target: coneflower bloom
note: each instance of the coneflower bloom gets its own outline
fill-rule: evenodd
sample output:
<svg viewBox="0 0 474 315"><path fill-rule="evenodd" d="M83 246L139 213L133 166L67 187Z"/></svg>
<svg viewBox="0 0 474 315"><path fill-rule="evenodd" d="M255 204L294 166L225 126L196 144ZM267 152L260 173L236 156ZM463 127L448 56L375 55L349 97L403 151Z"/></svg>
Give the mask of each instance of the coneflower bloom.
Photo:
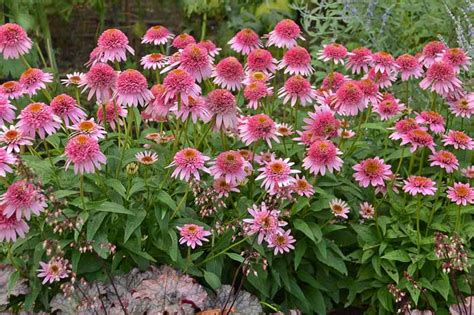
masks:
<svg viewBox="0 0 474 315"><path fill-rule="evenodd" d="M434 195L437 189L435 186L435 182L430 179L430 178L422 176L410 176L404 182L403 191L410 194L414 196L418 194L427 195Z"/></svg>
<svg viewBox="0 0 474 315"><path fill-rule="evenodd" d="M335 63L336 65L340 62L343 66L344 64L344 60L346 57L348 53L346 48L342 45L335 43L331 43L333 44L327 44L323 45L323 49L321 50L316 54L320 57L318 57L319 60L323 60L325 62L331 61Z"/></svg>
<svg viewBox="0 0 474 315"><path fill-rule="evenodd" d="M209 55L209 56L214 57L218 55L222 49L218 47L210 40L203 40L198 43L199 46L205 48L207 51Z"/></svg>
<svg viewBox="0 0 474 315"><path fill-rule="evenodd" d="M76 100L70 96L66 94L60 94L53 98L50 104L50 106L54 114L63 119L67 127L70 122L74 124L86 118L86 113L82 109L78 107Z"/></svg>
<svg viewBox="0 0 474 315"><path fill-rule="evenodd" d="M262 180L262 186L268 191L274 191L276 188L289 186L295 182L295 178L290 175L300 173L300 171L291 169L294 164L288 158L284 160L280 158L279 159L275 159L267 163L262 167L258 169L261 173L255 180Z"/></svg>
<svg viewBox="0 0 474 315"><path fill-rule="evenodd" d="M70 271L68 268L68 261L58 257L54 257L47 263L43 262L39 262L40 264L40 269L38 269L38 277L43 279L42 284L57 282L61 281L61 279L67 278Z"/></svg>
<svg viewBox="0 0 474 315"><path fill-rule="evenodd" d="M397 81L397 76L396 72L386 72L382 73L380 72L376 72L374 68L371 68L368 73L364 76L364 79L368 78L375 82L378 86L380 89L391 87L393 82Z"/></svg>
<svg viewBox="0 0 474 315"><path fill-rule="evenodd" d="M431 86L430 90L434 91L440 95L444 96L453 91L460 89L462 83L456 76L454 68L452 65L446 62L434 62L428 69L426 73L426 77L421 81L419 85L422 89L426 89Z"/></svg>
<svg viewBox="0 0 474 315"><path fill-rule="evenodd" d="M311 56L305 48L299 46L295 46L287 51L283 56L283 57L279 64L278 69L285 69L283 73L287 73L291 75L298 74L303 76L307 76L313 73L314 69L311 64Z"/></svg>
<svg viewBox="0 0 474 315"><path fill-rule="evenodd" d="M247 163L238 151L231 151L233 150L220 153L212 163L214 165L209 168L210 173L216 181L219 178L223 178L229 183L233 184L237 184L244 180L247 175L244 169Z"/></svg>
<svg viewBox="0 0 474 315"><path fill-rule="evenodd" d="M303 167L315 175L320 174L324 176L326 172L333 173L334 170L339 171L341 169L343 162L339 155L342 155L342 153L331 141L327 140L316 140L311 144L303 161Z"/></svg>
<svg viewBox="0 0 474 315"><path fill-rule="evenodd" d="M466 150L473 150L474 148L474 142L472 138L462 131L452 130L450 130L447 135L444 135L443 138L442 142L445 146L452 145L455 149Z"/></svg>
<svg viewBox="0 0 474 315"><path fill-rule="evenodd" d="M359 88L360 88L364 95L364 102L367 104L371 103L372 105L376 105L382 99L382 95L379 91L379 86L372 80L368 78L365 78L355 82Z"/></svg>
<svg viewBox="0 0 474 315"><path fill-rule="evenodd" d="M105 131L103 127L95 123L94 118L87 120L82 120L71 126L69 128L74 131L73 135L84 134L90 136L98 140L104 138L105 138L106 131Z"/></svg>
<svg viewBox="0 0 474 315"><path fill-rule="evenodd" d="M373 108L373 111L379 114L381 120L387 120L396 116L401 113L401 111L405 108L404 104L401 103L399 99L392 98L388 98L386 99L381 101L375 104Z"/></svg>
<svg viewBox="0 0 474 315"><path fill-rule="evenodd" d="M10 216L12 217L6 217L3 213L5 206L0 204L0 242L10 242L8 241L16 242L17 237L24 238L26 234L29 230L29 226L27 224L24 220L17 220L16 217Z"/></svg>
<svg viewBox="0 0 474 315"><path fill-rule="evenodd" d="M274 248L274 255L276 255L280 253L283 254L286 252L289 252L295 248L293 244L293 243L297 242L296 241L291 234L291 230L287 230L286 232L277 232L270 235L267 239L268 244L268 248Z"/></svg>
<svg viewBox="0 0 474 315"><path fill-rule="evenodd" d="M348 218L348 215L347 215L350 211L348 204L344 201L340 199L334 198L336 199L331 200L329 204L329 206L332 212L335 217L340 217L346 219Z"/></svg>
<svg viewBox="0 0 474 315"><path fill-rule="evenodd" d="M16 160L16 158L9 152L4 148L0 146L0 175L1 177L5 177L7 172L8 173L12 173L13 171L11 167L9 166L15 164Z"/></svg>
<svg viewBox="0 0 474 315"><path fill-rule="evenodd" d="M308 80L303 77L299 75L296 75L291 77L285 82L283 87L278 91L278 97L283 99L283 103L286 104L289 100L292 107L295 106L298 100L303 107L308 103L312 103L315 98L316 100L316 93L313 87Z"/></svg>
<svg viewBox="0 0 474 315"><path fill-rule="evenodd" d="M444 119L442 115L436 112L432 111L424 111L417 115L415 119L418 124L423 125L427 125L432 132L439 134L439 133L443 133L445 130L445 123Z"/></svg>
<svg viewBox="0 0 474 315"><path fill-rule="evenodd" d="M455 182L453 186L447 188L447 196L451 201L456 203L457 205L461 205L465 206L468 204L474 204L474 189L467 183L465 183Z"/></svg>
<svg viewBox="0 0 474 315"><path fill-rule="evenodd" d="M321 89L326 90L336 91L343 83L348 81L349 79L348 77L338 72L335 71L330 73L323 79L321 86Z"/></svg>
<svg viewBox="0 0 474 315"><path fill-rule="evenodd" d="M139 163L146 165L151 165L155 163L158 159L158 155L154 152L142 151L144 152L139 152L135 154L135 157Z"/></svg>
<svg viewBox="0 0 474 315"><path fill-rule="evenodd" d="M208 122L210 119L210 114L207 108L205 99L199 96L195 98L188 96L188 101L182 103L180 107L176 104L170 110L174 112L177 118L179 118L184 122L190 117L195 124L199 118L200 119L205 122Z"/></svg>
<svg viewBox="0 0 474 315"><path fill-rule="evenodd" d="M293 138L294 141L298 142L298 144L303 144L301 145L309 146L317 140L318 140L318 138L314 136L312 131L308 130L302 131L297 130L296 133L300 136L298 137Z"/></svg>
<svg viewBox="0 0 474 315"><path fill-rule="evenodd" d="M353 169L357 172L352 175L361 187L367 187L370 185L374 187L381 186L385 186L384 180L388 180L392 174L391 165L385 164L384 160L377 157L372 158L368 158L353 166Z"/></svg>
<svg viewBox="0 0 474 315"><path fill-rule="evenodd" d="M352 116L356 116L360 110L361 112L366 108L367 104L366 105L364 94L355 81L349 81L344 83L343 83L341 87L336 91L334 101L334 106L339 114L344 115Z"/></svg>
<svg viewBox="0 0 474 315"><path fill-rule="evenodd" d="M67 159L65 166L66 171L72 162L74 165L74 174L94 173L96 169L100 170L102 164L106 164L106 156L101 152L97 139L91 136L84 134L80 134L70 139L66 145L65 150L65 155Z"/></svg>
<svg viewBox="0 0 474 315"><path fill-rule="evenodd" d="M260 81L255 81L245 86L243 94L245 99L248 101L247 108L257 109L258 108L262 99L273 94L273 87L268 87L264 82Z"/></svg>
<svg viewBox="0 0 474 315"><path fill-rule="evenodd" d="M25 93L29 95L30 97L36 94L37 91L46 88L46 83L49 83L53 81L53 74L44 72L40 69L34 68L29 68L21 74L19 82L23 89Z"/></svg>
<svg viewBox="0 0 474 315"><path fill-rule="evenodd" d="M391 54L381 51L383 52L377 52L372 54L371 59L371 66L374 68L375 72L386 73L390 73L395 72L398 70L398 66L395 60Z"/></svg>
<svg viewBox="0 0 474 315"><path fill-rule="evenodd" d="M84 87L83 92L89 89L89 91L87 99L90 100L94 94L98 102L108 102L111 97L116 86L118 75L116 71L112 67L107 64L101 63L95 63L90 69L84 76L81 81L78 87Z"/></svg>
<svg viewBox="0 0 474 315"><path fill-rule="evenodd" d="M299 26L292 20L288 19L284 19L276 24L275 28L268 34L266 36L268 39L266 46L275 46L279 48L285 48L289 49L297 45L297 39L305 40L301 34L301 30Z"/></svg>
<svg viewBox="0 0 474 315"><path fill-rule="evenodd" d="M184 49L187 45L196 43L196 41L194 37L186 33L181 33L183 34L178 35L173 39L172 46L178 49Z"/></svg>
<svg viewBox="0 0 474 315"><path fill-rule="evenodd" d="M423 69L420 63L417 58L409 54L405 54L400 56L396 58L396 63L398 66L398 71L400 72L402 81L406 81L413 77L414 78L420 78L423 74Z"/></svg>
<svg viewBox="0 0 474 315"><path fill-rule="evenodd" d="M362 202L364 203L360 203L359 208L360 208L359 212L360 216L364 219L371 219L373 218L375 214L375 210L374 206L367 202Z"/></svg>
<svg viewBox="0 0 474 315"><path fill-rule="evenodd" d="M15 152L20 152L20 146L25 145L32 145L33 143L31 138L23 135L23 132L12 124L9 128L2 126L3 131L0 134L0 143L6 144L6 149L8 153Z"/></svg>
<svg viewBox="0 0 474 315"><path fill-rule="evenodd" d="M22 55L28 53L32 46L32 41L28 36L26 32L20 25L12 23L7 23L0 26L0 53L2 53L4 59L18 59Z"/></svg>
<svg viewBox="0 0 474 315"><path fill-rule="evenodd" d="M356 133L353 131L348 129L340 128L338 131L338 136L344 139L349 139L353 137Z"/></svg>
<svg viewBox="0 0 474 315"><path fill-rule="evenodd" d="M256 114L256 115L248 117L241 119L241 123L238 127L240 135L240 137L245 144L248 145L259 140L265 140L271 149L271 140L275 140L278 144L279 140L276 134L276 126L273 120L268 116L264 114Z"/></svg>
<svg viewBox="0 0 474 315"><path fill-rule="evenodd" d="M0 94L0 125L4 125L6 121L7 122L11 123L15 118L16 117L15 113L16 107L12 105L6 96Z"/></svg>
<svg viewBox="0 0 474 315"><path fill-rule="evenodd" d="M126 35L121 31L117 29L108 29L101 34L98 39L97 46L100 52L100 61L104 63L109 61L114 62L126 61L126 53L127 51L134 56L134 49L129 45L129 41Z"/></svg>
<svg viewBox="0 0 474 315"><path fill-rule="evenodd" d="M255 156L254 160L257 164L262 165L264 165L269 162L275 159L276 159L276 154L273 152L267 151L263 151L256 155Z"/></svg>
<svg viewBox="0 0 474 315"><path fill-rule="evenodd" d="M192 148L186 148L177 152L174 157L172 163L167 167L176 167L171 176L171 177L175 178L179 178L183 180L189 181L192 175L198 182L200 179L199 170L209 173L209 169L205 166L205 162L209 160L209 157L205 156L197 150Z"/></svg>
<svg viewBox="0 0 474 315"><path fill-rule="evenodd" d="M447 48L445 44L443 42L439 41L433 41L431 42L430 42L425 45L419 58L419 60L424 66L428 68L429 67L435 62L439 55L443 53Z"/></svg>
<svg viewBox="0 0 474 315"><path fill-rule="evenodd" d="M61 120L58 116L54 114L52 108L44 103L37 102L30 104L23 109L18 117L19 121L17 125L20 130L26 135L30 137L34 137L37 132L41 139L44 139L46 135L50 135L56 132L60 128L61 124Z"/></svg>
<svg viewBox="0 0 474 315"><path fill-rule="evenodd" d="M117 79L116 89L114 94L116 101L118 105L131 106L137 107L139 104L143 106L147 103L153 99L153 94L148 88L147 79L138 71L133 69L129 69L120 73Z"/></svg>
<svg viewBox="0 0 474 315"><path fill-rule="evenodd" d="M218 178L214 180L213 184L213 188L220 198L224 197L228 197L230 192L240 192L240 190L238 189L236 184L232 183L230 183L223 178Z"/></svg>
<svg viewBox="0 0 474 315"><path fill-rule="evenodd" d="M150 69L154 70L161 69L165 67L169 64L169 57L159 53L151 53L153 54L149 54L142 57L141 60L140 64L142 65L144 69Z"/></svg>
<svg viewBox="0 0 474 315"><path fill-rule="evenodd" d="M340 120L336 119L334 112L326 105L321 105L323 106L315 107L315 112L309 112L308 115L309 117L304 119L305 125L302 129L308 130L312 132L313 137L324 139L336 137L338 134L338 130L341 124Z"/></svg>
<svg viewBox="0 0 474 315"><path fill-rule="evenodd" d="M44 196L37 187L25 180L21 180L15 182L9 186L4 194L0 196L0 205L4 206L3 213L7 218L14 216L18 222L23 216L26 220L30 220L31 214L38 215L47 207Z"/></svg>
<svg viewBox="0 0 474 315"><path fill-rule="evenodd" d="M107 102L105 106L105 117L103 112L104 106L102 105L98 106L96 115L98 123L104 125L104 117L107 121L107 126L110 126L111 129L115 131L117 124L123 125L123 121L120 119L127 117L127 109L120 105L116 104L112 99L111 101Z"/></svg>
<svg viewBox="0 0 474 315"><path fill-rule="evenodd" d="M462 97L452 101L448 101L451 113L455 115L456 117L469 118L474 114L474 93L470 92L472 93L468 93Z"/></svg>
<svg viewBox="0 0 474 315"><path fill-rule="evenodd" d="M178 61L172 64L161 72L166 72L170 68L179 65L179 69L182 69L186 71L198 82L200 82L210 77L212 73L212 58L208 55L207 49L197 44L192 43L188 45L180 52Z"/></svg>
<svg viewBox="0 0 474 315"><path fill-rule="evenodd" d="M314 193L315 192L313 186L306 180L304 176L300 178L299 175L296 175L295 181L292 185L291 187L294 192L300 196L311 197Z"/></svg>
<svg viewBox="0 0 474 315"><path fill-rule="evenodd" d="M280 232L284 232L281 227L287 225L287 223L279 219L280 212L277 210L272 210L267 207L265 203L263 203L259 206L255 205L248 209L248 211L253 218L243 219L243 222L248 225L245 229L248 235L258 234L257 239L258 244L262 244L263 240L276 233Z"/></svg>
<svg viewBox="0 0 474 315"><path fill-rule="evenodd" d="M407 144L411 145L410 152L415 152L419 148L425 148L423 147L429 148L433 153L435 149L435 144L432 136L425 130L420 128L420 129L409 130L406 134L402 135L401 139L402 139L401 145L405 145Z"/></svg>
<svg viewBox="0 0 474 315"><path fill-rule="evenodd" d="M168 41L174 38L174 35L165 27L160 25L156 25L149 28L146 32L142 39L141 43L146 44L152 44L157 46L166 44Z"/></svg>
<svg viewBox="0 0 474 315"><path fill-rule="evenodd" d="M467 72L471 63L470 60L471 59L462 48L450 48L446 50L442 53L442 55L441 60L449 63L453 66L457 74L461 70L459 69L463 69Z"/></svg>
<svg viewBox="0 0 474 315"><path fill-rule="evenodd" d="M261 41L257 33L250 29L246 28L240 31L233 37L231 39L228 43L232 49L238 53L243 53L241 54L248 55L252 51L258 48L262 45Z"/></svg>
<svg viewBox="0 0 474 315"><path fill-rule="evenodd" d="M83 81L84 73L78 72L74 72L71 74L66 74L66 79L61 79L61 83L65 85L67 87L73 85L73 86L77 86L81 83L82 79Z"/></svg>
<svg viewBox="0 0 474 315"><path fill-rule="evenodd" d="M201 94L201 88L195 83L194 79L187 71L180 69L176 69L171 71L170 71L164 79L163 86L165 87L164 100L165 103L172 99L179 99L184 102L188 100L188 96L195 98Z"/></svg>
<svg viewBox="0 0 474 315"><path fill-rule="evenodd" d="M247 58L246 69L252 72L256 72L273 73L276 71L278 62L272 55L270 51L263 49L255 49L249 54Z"/></svg>
<svg viewBox="0 0 474 315"><path fill-rule="evenodd" d="M460 171L462 175L463 176L470 179L474 178L474 166L470 165L472 166L469 166L460 170Z"/></svg>
<svg viewBox="0 0 474 315"><path fill-rule="evenodd" d="M222 88L228 89L232 91L237 90L242 86L242 82L245 77L245 74L243 66L240 63L235 57L228 57L223 59L216 65L212 75L214 78L214 83L218 85Z"/></svg>
<svg viewBox="0 0 474 315"><path fill-rule="evenodd" d="M204 230L204 228L198 225L194 224L186 224L181 227L177 227L180 233L181 238L179 240L179 244L185 244L193 249L197 246L202 246L203 242L207 242L209 240L205 237L212 235L209 231Z"/></svg>
<svg viewBox="0 0 474 315"><path fill-rule="evenodd" d="M371 61L371 57L372 53L371 50L365 47L360 47L352 50L351 52L347 53L348 61L345 67L351 70L353 74L358 74L362 72L367 73L369 70L369 66Z"/></svg>
<svg viewBox="0 0 474 315"><path fill-rule="evenodd" d="M263 72L256 71L254 72L249 72L247 73L245 78L242 83L245 85L248 85L253 82L261 82L266 83L274 77L272 76L274 75Z"/></svg>
<svg viewBox="0 0 474 315"><path fill-rule="evenodd" d="M21 85L18 81L8 81L0 85L0 95L2 94L8 98L11 99L16 99L21 97L24 93L24 91Z"/></svg>
<svg viewBox="0 0 474 315"><path fill-rule="evenodd" d="M392 134L388 137L393 140L397 140L402 139L402 137L412 130L419 129L420 127L414 118L407 118L403 119L396 122L394 128L391 128L395 130Z"/></svg>
<svg viewBox="0 0 474 315"><path fill-rule="evenodd" d="M238 120L237 113L237 106L235 96L229 91L225 89L217 89L210 92L207 96L206 101L207 107L209 112L215 120L215 129L220 129L222 125L225 128L234 129L237 125Z"/></svg>
<svg viewBox="0 0 474 315"><path fill-rule="evenodd" d="M292 129L292 126L286 123L278 123L274 126L276 126L276 134L279 136L286 137L290 136L294 133Z"/></svg>
<svg viewBox="0 0 474 315"><path fill-rule="evenodd" d="M166 117L170 111L177 102L178 97L177 96L170 98L165 101L165 97L167 90L165 86L161 84L155 84L151 89L151 91L154 96L154 100L148 103L148 104L143 112L144 113L150 116L153 120L157 121L161 119L166 119ZM187 96L188 100L192 96Z"/></svg>
<svg viewBox="0 0 474 315"><path fill-rule="evenodd" d="M447 173L451 173L458 169L459 165L459 163L457 157L452 153L448 151L444 150L442 150L435 152L429 156L429 161L431 161L430 167L431 166L438 166L446 170Z"/></svg>

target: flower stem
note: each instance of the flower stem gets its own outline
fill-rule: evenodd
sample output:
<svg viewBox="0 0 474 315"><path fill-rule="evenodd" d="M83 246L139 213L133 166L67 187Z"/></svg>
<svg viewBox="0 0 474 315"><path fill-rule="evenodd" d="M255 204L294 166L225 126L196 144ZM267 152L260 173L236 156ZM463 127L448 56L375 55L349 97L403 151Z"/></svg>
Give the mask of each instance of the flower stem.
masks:
<svg viewBox="0 0 474 315"><path fill-rule="evenodd" d="M84 195L84 176L82 173L80 176L80 196L83 209L84 210L86 210Z"/></svg>

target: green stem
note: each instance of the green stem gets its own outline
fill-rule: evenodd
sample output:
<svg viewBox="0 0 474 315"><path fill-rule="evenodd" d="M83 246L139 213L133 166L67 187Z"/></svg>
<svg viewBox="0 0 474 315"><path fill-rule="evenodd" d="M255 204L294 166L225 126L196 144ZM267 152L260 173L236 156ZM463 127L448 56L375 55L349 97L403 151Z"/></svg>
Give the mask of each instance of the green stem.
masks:
<svg viewBox="0 0 474 315"><path fill-rule="evenodd" d="M456 213L456 224L455 229L458 234L460 233L461 225L461 205L458 205Z"/></svg>
<svg viewBox="0 0 474 315"><path fill-rule="evenodd" d="M213 259L220 256L220 255L224 254L230 250L231 249L245 242L250 237L246 237L241 240L237 242L232 244L223 250L216 254L203 260L203 261L196 265L198 266L196 267L200 266Z"/></svg>
<svg viewBox="0 0 474 315"><path fill-rule="evenodd" d="M421 201L421 197L422 196L418 197L418 202L416 212L416 218L417 236L417 242L418 252L420 252L421 244L421 240L420 223L420 219Z"/></svg>
<svg viewBox="0 0 474 315"><path fill-rule="evenodd" d="M83 209L84 210L86 210L84 195L84 176L82 173L80 176L80 196Z"/></svg>

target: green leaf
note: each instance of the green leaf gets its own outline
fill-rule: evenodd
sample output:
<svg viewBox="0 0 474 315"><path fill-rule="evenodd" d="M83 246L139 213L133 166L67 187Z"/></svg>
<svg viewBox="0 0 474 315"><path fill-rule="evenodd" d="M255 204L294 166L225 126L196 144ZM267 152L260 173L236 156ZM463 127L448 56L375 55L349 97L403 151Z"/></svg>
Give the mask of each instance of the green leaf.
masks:
<svg viewBox="0 0 474 315"><path fill-rule="evenodd" d="M61 199L71 195L78 194L79 192L80 191L68 190L58 190L54 192L54 194L57 199Z"/></svg>
<svg viewBox="0 0 474 315"><path fill-rule="evenodd" d="M141 210L137 212L135 216L128 216L125 226L124 243L126 243L134 231L138 228L145 218L146 216L146 212L145 210Z"/></svg>
<svg viewBox="0 0 474 315"><path fill-rule="evenodd" d="M326 314L327 312L325 301L323 296L320 290L315 290L311 289L313 290L308 290L309 296L311 299L311 305L313 309L314 310L319 314Z"/></svg>
<svg viewBox="0 0 474 315"><path fill-rule="evenodd" d="M317 242L311 229L308 225L307 223L300 219L297 219L293 222L296 229L302 232L312 240L313 242L317 243Z"/></svg>
<svg viewBox="0 0 474 315"><path fill-rule="evenodd" d="M390 312L391 311L393 310L393 300L392 296L389 292L387 288L383 287L377 291L377 297L384 309Z"/></svg>
<svg viewBox="0 0 474 315"><path fill-rule="evenodd" d="M140 250L135 248L128 245L124 245L124 247L132 253L133 253L141 257L146 259L147 260L154 262L156 262L156 260L149 254Z"/></svg>
<svg viewBox="0 0 474 315"><path fill-rule="evenodd" d="M97 213L88 220L87 227L87 234L86 236L88 241L92 240L103 222L107 215L107 213Z"/></svg>
<svg viewBox="0 0 474 315"><path fill-rule="evenodd" d="M171 240L171 245L169 253L170 257L173 261L177 261L178 259L178 240L176 232L173 230L169 230L168 232L170 236Z"/></svg>
<svg viewBox="0 0 474 315"><path fill-rule="evenodd" d="M295 270L297 270L305 253L307 248L307 244L305 240L304 239L297 242L295 251L294 266Z"/></svg>
<svg viewBox="0 0 474 315"><path fill-rule="evenodd" d="M126 199L127 198L126 189L122 183L122 182L117 179L113 178L106 180L106 184L113 189L124 198Z"/></svg>
<svg viewBox="0 0 474 315"><path fill-rule="evenodd" d="M211 272L205 271L204 272L204 278L209 285L214 289L220 288L221 284L219 277L215 274Z"/></svg>
<svg viewBox="0 0 474 315"><path fill-rule="evenodd" d="M7 290L7 291L9 295L12 291L20 276L20 273L17 271L16 271L12 273L9 280L8 279Z"/></svg>
<svg viewBox="0 0 474 315"><path fill-rule="evenodd" d="M449 293L451 288L448 276L446 274L442 274L442 278L434 281L433 284L434 288L442 295L445 300L448 300Z"/></svg>
<svg viewBox="0 0 474 315"><path fill-rule="evenodd" d="M162 190L157 194L157 199L166 205L171 209L176 209L177 205L175 201L172 198L166 191Z"/></svg>
<svg viewBox="0 0 474 315"><path fill-rule="evenodd" d="M135 213L126 208L121 205L114 202L112 202L106 201L99 205L94 211L107 212L122 214L135 215Z"/></svg>
<svg viewBox="0 0 474 315"><path fill-rule="evenodd" d="M411 261L406 251L402 250L394 250L387 253L383 256L382 255L382 259L385 259L393 261L409 262Z"/></svg>
<svg viewBox="0 0 474 315"><path fill-rule="evenodd" d="M226 255L230 257L232 259L239 262L243 262L244 260L244 259L241 255L234 253L226 253Z"/></svg>

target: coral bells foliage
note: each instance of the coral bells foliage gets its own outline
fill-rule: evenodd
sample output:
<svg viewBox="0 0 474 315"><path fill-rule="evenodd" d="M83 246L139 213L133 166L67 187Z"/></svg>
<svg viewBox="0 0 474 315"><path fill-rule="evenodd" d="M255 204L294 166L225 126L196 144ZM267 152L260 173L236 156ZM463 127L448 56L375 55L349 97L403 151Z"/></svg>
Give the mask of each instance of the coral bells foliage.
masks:
<svg viewBox="0 0 474 315"><path fill-rule="evenodd" d="M102 164L106 164L106 156L101 151L97 139L89 135L81 134L70 139L66 145L65 152L67 159L65 166L66 170L72 162L75 174L94 173L96 169L100 169Z"/></svg>

